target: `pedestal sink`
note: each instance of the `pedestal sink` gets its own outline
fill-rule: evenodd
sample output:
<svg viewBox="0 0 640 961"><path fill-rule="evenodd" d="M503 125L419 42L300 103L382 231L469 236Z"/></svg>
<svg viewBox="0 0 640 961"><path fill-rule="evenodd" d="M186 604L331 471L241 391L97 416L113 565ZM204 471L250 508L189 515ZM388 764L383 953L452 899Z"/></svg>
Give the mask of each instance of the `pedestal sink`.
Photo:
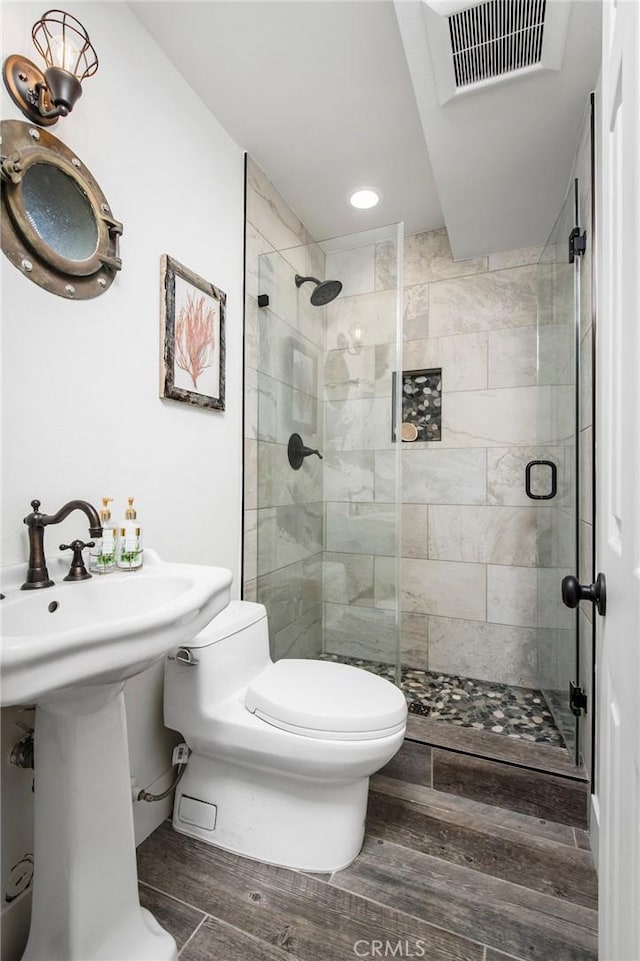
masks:
<svg viewBox="0 0 640 961"><path fill-rule="evenodd" d="M23 961L176 961L177 952L174 940L139 903L123 688L125 679L145 670L177 646L188 643L229 601L231 572L221 568L162 562L154 551L145 550L145 566L137 572L113 573L77 583L62 583L63 569L53 573L55 587L21 593L24 565L2 569L0 676L0 705L36 704L35 739L35 867L31 929Z"/></svg>

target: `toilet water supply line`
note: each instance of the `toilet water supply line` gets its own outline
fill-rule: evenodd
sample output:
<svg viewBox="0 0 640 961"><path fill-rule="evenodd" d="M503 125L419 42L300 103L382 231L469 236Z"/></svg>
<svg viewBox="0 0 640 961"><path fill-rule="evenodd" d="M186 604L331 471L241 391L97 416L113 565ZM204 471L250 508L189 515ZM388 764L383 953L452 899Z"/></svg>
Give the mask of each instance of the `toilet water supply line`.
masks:
<svg viewBox="0 0 640 961"><path fill-rule="evenodd" d="M154 802L164 800L176 788L184 773L190 752L188 747L184 742L174 748L172 758L172 766L177 766L178 770L172 783L165 791L159 794L153 794L143 789L139 791L134 783L131 788L134 801ZM9 758L9 763L14 766L26 769L35 769L33 729L26 726L21 721L17 725L27 732L13 745Z"/></svg>
<svg viewBox="0 0 640 961"><path fill-rule="evenodd" d="M134 800L140 801L153 802L164 800L176 788L184 773L190 752L188 746L184 743L182 743L174 748L172 758L172 766L177 766L178 770L176 775L170 786L163 792L159 794L153 794L143 789L136 793L134 787Z"/></svg>

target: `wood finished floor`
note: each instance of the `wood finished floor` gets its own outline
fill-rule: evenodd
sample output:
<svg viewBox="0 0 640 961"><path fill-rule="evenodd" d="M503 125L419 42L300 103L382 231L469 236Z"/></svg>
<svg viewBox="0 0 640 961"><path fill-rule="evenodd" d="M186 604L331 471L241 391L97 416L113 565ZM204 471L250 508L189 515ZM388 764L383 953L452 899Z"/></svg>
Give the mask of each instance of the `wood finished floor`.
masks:
<svg viewBox="0 0 640 961"><path fill-rule="evenodd" d="M179 835L166 822L138 848L141 901L176 938L182 961L355 961L360 957L419 957L432 961L597 961L596 876L582 830L440 792L418 784L380 775L372 779L364 849L351 867L328 876L308 875L246 859Z"/></svg>

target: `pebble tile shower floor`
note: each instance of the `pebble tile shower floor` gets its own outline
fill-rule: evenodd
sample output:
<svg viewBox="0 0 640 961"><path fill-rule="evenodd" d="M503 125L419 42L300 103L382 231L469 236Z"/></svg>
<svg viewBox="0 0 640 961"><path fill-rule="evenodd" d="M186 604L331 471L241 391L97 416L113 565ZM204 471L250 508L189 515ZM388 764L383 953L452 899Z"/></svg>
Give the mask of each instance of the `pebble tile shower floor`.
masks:
<svg viewBox="0 0 640 961"><path fill-rule="evenodd" d="M542 693L538 690L411 668L403 667L401 671L401 685L406 697L410 713L447 721L462 727L491 732L514 738L565 747L564 742ZM325 653L324 659L338 661L360 667L394 681L394 667L387 664Z"/></svg>

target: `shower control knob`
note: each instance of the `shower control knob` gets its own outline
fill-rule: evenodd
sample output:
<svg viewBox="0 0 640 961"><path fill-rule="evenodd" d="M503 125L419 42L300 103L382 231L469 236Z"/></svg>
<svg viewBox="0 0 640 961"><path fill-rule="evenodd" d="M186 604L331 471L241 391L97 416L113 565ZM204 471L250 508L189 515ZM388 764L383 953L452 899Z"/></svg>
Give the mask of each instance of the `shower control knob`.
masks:
<svg viewBox="0 0 640 961"><path fill-rule="evenodd" d="M289 438L287 454L290 465L294 470L299 470L302 465L304 458L314 454L321 460L323 459L322 454L316 449L312 449L304 445L304 442L299 434L293 433Z"/></svg>
<svg viewBox="0 0 640 961"><path fill-rule="evenodd" d="M569 575L563 578L562 585L562 601L568 608L575 609L581 600L586 600L594 603L599 614L604 617L606 610L606 580L604 574L599 573L594 583L586 586L580 584L576 577Z"/></svg>

